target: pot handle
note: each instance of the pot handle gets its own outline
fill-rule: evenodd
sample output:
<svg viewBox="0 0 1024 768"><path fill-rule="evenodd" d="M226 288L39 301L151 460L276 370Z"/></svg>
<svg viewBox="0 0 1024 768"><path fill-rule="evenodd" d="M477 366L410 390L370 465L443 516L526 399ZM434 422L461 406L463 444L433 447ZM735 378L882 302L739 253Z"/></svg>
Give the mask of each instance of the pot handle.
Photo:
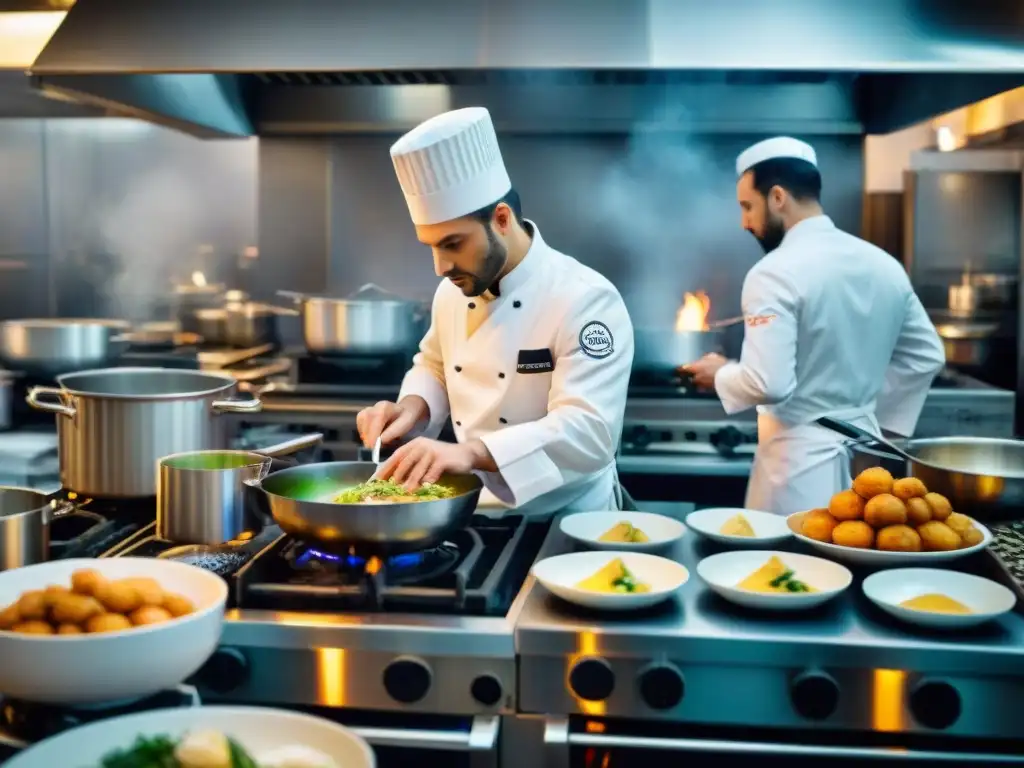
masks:
<svg viewBox="0 0 1024 768"><path fill-rule="evenodd" d="M263 406L261 400L257 398L247 400L219 400L211 403L211 409L216 413L236 413L240 414L255 413L261 411Z"/></svg>
<svg viewBox="0 0 1024 768"><path fill-rule="evenodd" d="M76 507L73 503L67 500L54 501L46 508L47 512L44 519L44 524L48 524L54 519L75 513Z"/></svg>
<svg viewBox="0 0 1024 768"><path fill-rule="evenodd" d="M311 433L311 434L300 436L284 442L279 443L263 448L255 449L251 452L273 458L290 455L306 448L315 446L322 442L324 435L321 433Z"/></svg>
<svg viewBox="0 0 1024 768"><path fill-rule="evenodd" d="M58 388L39 386L34 386L29 391L26 397L27 404L34 409L58 414L72 419L78 413L75 407L64 404L65 391ZM51 396L55 398L58 402L40 399Z"/></svg>
<svg viewBox="0 0 1024 768"><path fill-rule="evenodd" d="M300 303L310 298L310 295L303 293L294 291L282 290L277 290L276 294L285 298L289 298L298 303Z"/></svg>

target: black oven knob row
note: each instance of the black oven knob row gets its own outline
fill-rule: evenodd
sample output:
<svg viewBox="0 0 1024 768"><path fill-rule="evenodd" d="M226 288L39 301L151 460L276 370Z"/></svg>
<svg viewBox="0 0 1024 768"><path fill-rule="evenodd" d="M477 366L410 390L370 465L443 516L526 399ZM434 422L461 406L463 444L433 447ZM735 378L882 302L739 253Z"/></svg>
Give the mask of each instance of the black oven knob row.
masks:
<svg viewBox="0 0 1024 768"><path fill-rule="evenodd" d="M196 681L202 686L218 694L226 694L241 687L248 682L250 670L246 657L236 649L227 647L223 647L216 650L196 674Z"/></svg>
<svg viewBox="0 0 1024 768"><path fill-rule="evenodd" d="M806 719L818 721L827 719L833 715L839 705L840 690L839 685L831 675L821 671L799 673L791 682L790 691L792 705L797 714Z"/></svg>
<svg viewBox="0 0 1024 768"><path fill-rule="evenodd" d="M668 664L657 664L648 667L638 675L638 686L640 697L647 706L655 710L668 710L673 708L681 702L685 693L685 682L682 674L675 666Z"/></svg>
<svg viewBox="0 0 1024 768"><path fill-rule="evenodd" d="M499 678L491 674L484 674L475 678L472 682L470 692L474 700L480 704L489 707L497 705L501 700L504 694L502 682Z"/></svg>
<svg viewBox="0 0 1024 768"><path fill-rule="evenodd" d="M585 701L602 701L606 699L612 694L615 684L614 674L608 662L603 659L595 658L587 658L576 661L569 673L569 686L574 695Z"/></svg>
<svg viewBox="0 0 1024 768"><path fill-rule="evenodd" d="M961 698L955 687L948 683L931 680L923 680L914 687L909 696L909 708L915 720L929 729L942 730L948 728L957 722L961 714L962 708Z"/></svg>
<svg viewBox="0 0 1024 768"><path fill-rule="evenodd" d="M711 445L721 452L726 453L730 453L747 441L744 435L738 428L731 426L727 426L712 433L709 437L709 441Z"/></svg>
<svg viewBox="0 0 1024 768"><path fill-rule="evenodd" d="M396 701L406 704L412 704L424 698L429 691L432 681L432 673L430 667L424 662L418 659L407 657L403 657L391 662L385 669L383 675L383 685L388 694Z"/></svg>

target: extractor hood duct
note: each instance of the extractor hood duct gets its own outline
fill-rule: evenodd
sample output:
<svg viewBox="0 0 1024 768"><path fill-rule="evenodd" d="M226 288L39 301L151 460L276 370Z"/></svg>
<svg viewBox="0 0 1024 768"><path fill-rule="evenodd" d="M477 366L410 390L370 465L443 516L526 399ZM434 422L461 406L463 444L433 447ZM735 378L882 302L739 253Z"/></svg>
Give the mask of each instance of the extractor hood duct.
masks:
<svg viewBox="0 0 1024 768"><path fill-rule="evenodd" d="M965 3L958 0L860 0L854 4L819 0L518 0L376 0L372 2L257 0L80 0L32 67L38 87L208 136L321 132L400 130L442 110L476 102L490 106L501 129L528 131L619 131L647 122L665 127L723 131L886 132L1024 83L1024 14L1020 0Z"/></svg>

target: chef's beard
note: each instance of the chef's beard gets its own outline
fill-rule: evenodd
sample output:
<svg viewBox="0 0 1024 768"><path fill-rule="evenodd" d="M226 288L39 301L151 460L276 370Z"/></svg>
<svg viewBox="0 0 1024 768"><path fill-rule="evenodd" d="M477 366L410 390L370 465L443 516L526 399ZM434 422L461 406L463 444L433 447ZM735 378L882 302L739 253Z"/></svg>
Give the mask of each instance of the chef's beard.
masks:
<svg viewBox="0 0 1024 768"><path fill-rule="evenodd" d="M465 296L470 297L479 296L491 288L497 294L497 284L499 275L506 265L508 254L507 248L496 236L489 225L484 225L487 237L487 250L483 257L479 271L474 273L453 270L444 275L450 279L462 278L457 284Z"/></svg>
<svg viewBox="0 0 1024 768"><path fill-rule="evenodd" d="M775 216L768 214L763 235L759 236L755 235L755 238L761 246L766 255L779 247L785 235L785 227L781 217Z"/></svg>

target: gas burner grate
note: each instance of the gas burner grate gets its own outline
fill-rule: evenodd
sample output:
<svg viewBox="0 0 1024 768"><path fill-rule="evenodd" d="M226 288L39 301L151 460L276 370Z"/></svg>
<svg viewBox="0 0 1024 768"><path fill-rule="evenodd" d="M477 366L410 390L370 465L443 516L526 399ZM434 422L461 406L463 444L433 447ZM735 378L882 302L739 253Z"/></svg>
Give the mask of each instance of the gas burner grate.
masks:
<svg viewBox="0 0 1024 768"><path fill-rule="evenodd" d="M341 555L323 551L292 541L283 554L284 558L290 561L299 578L312 584L323 583L335 584L358 583L369 576L382 584L393 585L421 582L441 577L454 568L459 562L462 554L458 545L448 541L435 548L417 552L394 555L383 560L363 557L353 553ZM478 556L483 544L478 534L470 529L471 549L470 554ZM476 562L467 559L462 561L459 570L463 573ZM454 575L458 579L462 574L457 571Z"/></svg>
<svg viewBox="0 0 1024 768"><path fill-rule="evenodd" d="M989 525L993 538L988 550L989 554L993 556L1004 577L1004 581L1018 594L1017 610L1024 610L1022 603L1024 599L1024 521L1013 521L1013 522Z"/></svg>

